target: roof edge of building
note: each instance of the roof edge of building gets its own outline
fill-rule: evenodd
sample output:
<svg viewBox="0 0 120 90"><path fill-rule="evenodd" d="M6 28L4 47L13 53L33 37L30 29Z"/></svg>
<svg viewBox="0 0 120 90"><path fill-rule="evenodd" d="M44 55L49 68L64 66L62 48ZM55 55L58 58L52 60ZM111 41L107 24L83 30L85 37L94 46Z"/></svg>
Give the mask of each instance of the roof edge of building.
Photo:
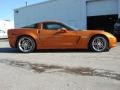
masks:
<svg viewBox="0 0 120 90"><path fill-rule="evenodd" d="M48 1L44 1L39 3L32 4L27 6L24 6L19 8L13 9L15 10L22 9L27 7L31 7L37 5L49 3L56 1L59 1L57 0L46 0Z"/></svg>

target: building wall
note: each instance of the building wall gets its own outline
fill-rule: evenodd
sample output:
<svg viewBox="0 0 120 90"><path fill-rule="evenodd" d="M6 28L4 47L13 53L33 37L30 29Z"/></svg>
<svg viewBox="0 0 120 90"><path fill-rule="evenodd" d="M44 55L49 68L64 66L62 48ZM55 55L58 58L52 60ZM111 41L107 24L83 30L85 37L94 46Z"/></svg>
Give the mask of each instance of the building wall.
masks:
<svg viewBox="0 0 120 90"><path fill-rule="evenodd" d="M69 24L74 25L75 27L83 29L86 28L86 14L85 10L86 12L85 4L86 6L85 0L68 0L70 1L66 0L51 0L51 1L43 3L30 6L18 9L15 10L15 26L18 27L22 27L22 26L38 22L48 20L55 20Z"/></svg>
<svg viewBox="0 0 120 90"><path fill-rule="evenodd" d="M120 19L120 0L118 0L118 13Z"/></svg>
<svg viewBox="0 0 120 90"><path fill-rule="evenodd" d="M95 1L105 1L105 0L69 0L70 1L66 0L51 0L46 2L35 4L36 5L32 5L25 7L17 9L15 9L14 13L15 27L22 27L26 25L32 24L38 22L48 20L53 20L63 22L71 25L77 28L84 29L88 28L87 27L87 16L89 15L87 15L89 11L86 10L88 10L86 1L88 2L90 1L94 2ZM116 10L117 7L117 12L116 11L114 12L119 14L119 18L120 16L120 0L116 0L118 1L118 5L115 4L114 6L116 7L115 10ZM99 10L97 10L93 7L91 11L97 12ZM103 5L102 9L106 9L106 5L105 8ZM109 7L111 6L107 5L109 11L110 10ZM106 1L108 1L110 0L106 0ZM106 11L104 10L103 10L104 12ZM96 14L99 15L99 13Z"/></svg>
<svg viewBox="0 0 120 90"><path fill-rule="evenodd" d="M87 16L94 16L107 15L118 14L118 0L90 0L92 1L87 1L86 8L87 6Z"/></svg>

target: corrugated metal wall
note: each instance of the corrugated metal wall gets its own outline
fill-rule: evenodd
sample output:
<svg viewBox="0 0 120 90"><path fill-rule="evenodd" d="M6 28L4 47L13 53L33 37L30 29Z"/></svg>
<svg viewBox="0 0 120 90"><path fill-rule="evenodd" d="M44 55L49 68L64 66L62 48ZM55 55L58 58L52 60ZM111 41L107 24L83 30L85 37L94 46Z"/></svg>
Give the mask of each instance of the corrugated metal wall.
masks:
<svg viewBox="0 0 120 90"><path fill-rule="evenodd" d="M38 22L48 20L55 20L66 23L72 25L77 28L84 29L88 28L87 27L87 16L96 15L101 15L105 13L110 14L119 13L120 16L120 0L50 0L50 1L43 3L41 3L25 7L17 9L15 9L14 14L15 26L18 27L22 27L26 25L32 24ZM106 3L106 4L103 3L107 2ZM107 11L106 10L107 8Z"/></svg>
<svg viewBox="0 0 120 90"><path fill-rule="evenodd" d="M55 20L63 22L69 24L74 25L75 27L83 29L86 28L86 12L85 12L86 10L85 5L86 5L84 1L85 0L58 0L54 1L54 0L51 2L44 3L42 4L38 4L30 6L24 8L16 9L15 12L15 26L17 27L21 27L25 25L30 24L37 22L48 20Z"/></svg>

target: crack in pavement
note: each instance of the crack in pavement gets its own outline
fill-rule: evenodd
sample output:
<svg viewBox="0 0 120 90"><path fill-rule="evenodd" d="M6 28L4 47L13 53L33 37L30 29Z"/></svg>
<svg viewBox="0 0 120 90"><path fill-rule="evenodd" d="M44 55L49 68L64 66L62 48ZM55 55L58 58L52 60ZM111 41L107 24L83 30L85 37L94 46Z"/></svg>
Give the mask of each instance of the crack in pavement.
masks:
<svg viewBox="0 0 120 90"><path fill-rule="evenodd" d="M4 59L0 59L0 63L1 63L15 67L23 68L29 70L31 70L35 72L40 73L46 72L47 73L60 72L72 74L84 76L93 76L104 77L117 80L120 80L120 74L110 70L98 69L86 67L72 68L68 67L64 67L55 65L51 65L39 64L35 63L23 62L11 60Z"/></svg>

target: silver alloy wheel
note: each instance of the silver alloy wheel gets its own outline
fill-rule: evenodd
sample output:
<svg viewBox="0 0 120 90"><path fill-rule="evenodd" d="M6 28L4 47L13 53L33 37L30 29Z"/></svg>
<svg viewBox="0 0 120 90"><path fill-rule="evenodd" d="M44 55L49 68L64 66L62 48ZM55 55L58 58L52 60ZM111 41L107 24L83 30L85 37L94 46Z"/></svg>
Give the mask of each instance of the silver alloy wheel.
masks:
<svg viewBox="0 0 120 90"><path fill-rule="evenodd" d="M33 39L29 37L24 36L20 38L18 42L18 47L20 51L25 53L32 52L35 48L35 43Z"/></svg>
<svg viewBox="0 0 120 90"><path fill-rule="evenodd" d="M105 38L101 36L96 36L92 41L92 47L94 51L98 52L105 51L107 47L107 42L106 38Z"/></svg>

